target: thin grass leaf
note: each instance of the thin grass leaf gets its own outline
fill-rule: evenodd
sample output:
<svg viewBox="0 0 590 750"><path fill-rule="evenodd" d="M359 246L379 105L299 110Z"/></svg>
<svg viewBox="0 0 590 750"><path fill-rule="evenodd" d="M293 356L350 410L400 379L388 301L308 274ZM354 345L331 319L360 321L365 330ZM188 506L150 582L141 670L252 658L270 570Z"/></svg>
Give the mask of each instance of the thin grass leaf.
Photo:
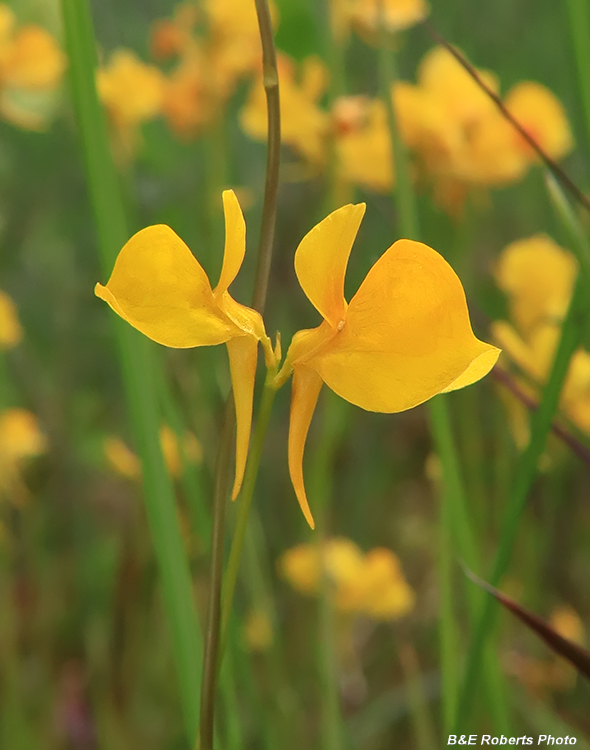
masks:
<svg viewBox="0 0 590 750"><path fill-rule="evenodd" d="M196 735L200 695L201 645L188 562L178 524L173 487L164 463L158 435L161 417L158 405L158 379L150 343L117 318L113 323L121 362L129 411L143 468L145 505L163 590L163 596L171 632L173 655L177 672L186 733L191 739ZM118 251L129 237L118 178L113 164L102 110L98 100L95 83L96 58L94 30L87 0L61 0L66 42L70 64L70 81L86 166L88 185L97 227L101 263L105 277L109 274Z"/></svg>

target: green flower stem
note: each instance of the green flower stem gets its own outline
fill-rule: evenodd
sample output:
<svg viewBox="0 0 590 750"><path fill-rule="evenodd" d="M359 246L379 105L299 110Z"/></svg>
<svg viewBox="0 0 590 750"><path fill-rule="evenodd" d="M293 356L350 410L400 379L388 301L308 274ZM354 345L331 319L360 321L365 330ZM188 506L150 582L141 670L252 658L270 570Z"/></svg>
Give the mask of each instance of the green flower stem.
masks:
<svg viewBox="0 0 590 750"><path fill-rule="evenodd" d="M265 307L273 249L278 199L281 140L279 81L273 31L268 0L254 0L259 24L263 58L263 79L267 102L268 133L267 138L267 157L264 199L258 259L252 307L262 314Z"/></svg>
<svg viewBox="0 0 590 750"><path fill-rule="evenodd" d="M438 396L428 403L431 428L436 450L441 462L443 483L441 498L440 570L442 607L440 633L443 706L443 715L446 729L450 728L454 708L458 702L457 651L457 628L453 612L452 593L452 560L455 555L454 542L458 545L460 553L465 560L477 561L477 550L467 513L467 499L461 474L458 452L447 399ZM394 198L398 211L400 236L418 240L420 236L418 213L407 149L400 136L391 94L397 78L397 67L391 40L381 23L380 34L379 71L381 96L385 105L393 150L393 157L397 186ZM486 685L495 726L507 730L507 710L497 663L490 652L485 657ZM469 593L470 612L475 615L477 594Z"/></svg>
<svg viewBox="0 0 590 750"><path fill-rule="evenodd" d="M259 464L263 438L266 430L275 393L273 389L265 387L242 489L238 520L227 569L228 581L224 584L222 593L221 557L212 568L211 602L215 606L210 610L209 635L206 643L204 661L207 666L207 681L202 688L207 694L201 704L201 723L205 722L207 728L200 733L201 750L210 750L213 745L216 675L220 666L225 644L239 561L248 514ZM263 80L267 99L268 127L266 176L263 211L252 307L262 314L265 308L274 241L278 196L281 139L279 85L276 53L270 12L267 0L254 0L260 32L263 61ZM211 544L222 553L225 514L217 509L219 525L214 524L212 535L217 540ZM224 471L231 446L225 445L220 455L216 485L226 481L218 473ZM233 427L235 420L234 416L227 421Z"/></svg>
<svg viewBox="0 0 590 750"><path fill-rule="evenodd" d="M186 733L190 737L196 736L200 695L199 676L201 661L200 637L193 597L191 577L177 518L173 488L165 467L158 436L160 419L151 344L123 322L116 319L114 325L130 414L144 474L143 487L147 514L161 581L165 606L171 630L173 654L177 672ZM67 49L69 56L72 93L85 158L89 191L96 220L103 273L108 277L118 251L129 237L118 181L111 156L102 109L98 101L95 84L96 57L93 25L87 0L61 0Z"/></svg>
<svg viewBox="0 0 590 750"><path fill-rule="evenodd" d="M242 488L238 499L239 503L235 528L223 586L221 601L221 635L218 659L218 666L221 662L226 642L241 554L247 527L249 511L252 500L260 462L264 440L273 406L276 390L267 383L264 388L250 448Z"/></svg>
<svg viewBox="0 0 590 750"><path fill-rule="evenodd" d="M336 614L334 605L333 586L322 564L321 571L318 610L318 625L319 637L316 646L322 699L321 704L322 715L321 722L321 747L325 750L341 750L344 746L344 728L340 704L338 655L335 637L336 631ZM315 540L321 560L323 546L327 538L330 505L333 493L334 459L339 437L343 434L348 411L346 402L330 390L323 390L323 407L320 414L321 424L319 439L314 451L310 474L310 494L314 501L314 511L316 518Z"/></svg>
<svg viewBox="0 0 590 750"><path fill-rule="evenodd" d="M225 514L228 492L228 482L235 421L235 413L233 401L230 393L226 406L220 443L218 448L213 505L213 520L211 534L211 562L207 624L203 668L199 734L201 750L213 750L214 734L214 713L218 674L217 663L220 633L219 626L221 611L220 595L223 573L225 526Z"/></svg>
<svg viewBox="0 0 590 750"><path fill-rule="evenodd" d="M587 140L586 147L590 150L590 48L588 44L590 37L590 9L586 0L567 0L569 14L571 35L578 73L579 91L584 113Z"/></svg>

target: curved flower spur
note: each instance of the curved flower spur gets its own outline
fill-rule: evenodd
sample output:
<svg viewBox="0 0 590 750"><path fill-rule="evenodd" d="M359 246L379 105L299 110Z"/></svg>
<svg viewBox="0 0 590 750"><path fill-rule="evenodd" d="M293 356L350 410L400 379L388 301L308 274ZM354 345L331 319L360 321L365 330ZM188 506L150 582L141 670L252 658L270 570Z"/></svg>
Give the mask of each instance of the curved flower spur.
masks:
<svg viewBox="0 0 590 750"><path fill-rule="evenodd" d="M212 289L207 275L188 247L172 229L165 225L150 226L137 232L120 251L107 286L96 285L95 294L107 302L117 314L152 340L171 348L187 348L223 344L227 345L236 411L236 473L231 498L238 496L244 475L251 427L258 342L262 343L268 368L274 365L274 353L259 313L235 301L227 290L236 277L245 257L245 222L236 195L230 190L222 192L226 234L223 263L218 285Z"/></svg>
<svg viewBox="0 0 590 750"><path fill-rule="evenodd" d="M344 281L349 255L365 211L365 204L345 206L333 212L305 236L295 253L295 270L303 291L324 319L318 328L296 332L288 351L285 362L275 381L278 387L293 373L288 455L290 475L300 506L310 526L315 527L305 492L302 466L305 442L321 387L324 382L342 398L366 410L387 413L404 411L420 404L438 394L467 386L487 374L498 358L500 350L477 339L472 332L464 291L458 277L442 256L425 244L405 239L396 241L372 267L349 304L344 297Z"/></svg>

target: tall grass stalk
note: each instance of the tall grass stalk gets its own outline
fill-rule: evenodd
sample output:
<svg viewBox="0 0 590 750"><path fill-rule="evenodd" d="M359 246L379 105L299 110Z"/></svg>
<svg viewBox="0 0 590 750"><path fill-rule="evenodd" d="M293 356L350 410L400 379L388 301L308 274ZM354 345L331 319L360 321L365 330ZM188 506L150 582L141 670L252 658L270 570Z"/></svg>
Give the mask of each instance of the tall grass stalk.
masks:
<svg viewBox="0 0 590 750"><path fill-rule="evenodd" d="M467 499L462 479L458 452L451 419L448 397L440 396L432 399L427 405L435 448L441 462L442 473L440 553L440 579L441 603L440 636L443 714L445 730L450 730L458 698L458 636L452 597L452 561L455 556L455 543L457 543L460 554L471 559L476 559L476 544L468 518ZM392 42L382 25L380 37L379 64L380 90L387 113L387 118L393 150L393 158L397 185L393 198L398 211L400 236L420 240L419 219L416 198L413 187L407 150L400 136L392 99L393 88L398 78L395 54L392 48ZM486 658L486 685L496 728L506 729L508 713L497 666L491 658Z"/></svg>
<svg viewBox="0 0 590 750"><path fill-rule="evenodd" d="M587 0L567 0L571 34L578 75L580 98L583 106L587 141L586 146L588 155L590 155L590 47L588 43L590 36L590 9Z"/></svg>
<svg viewBox="0 0 590 750"><path fill-rule="evenodd" d="M150 343L117 318L113 323L121 362L129 411L133 423L136 441L143 468L143 488L147 515L159 570L165 606L171 631L173 653L178 677L185 729L189 737L194 737L197 731L200 690L199 677L201 662L200 636L193 598L191 577L177 518L173 488L164 464L158 435L161 418L158 407L157 381ZM88 0L61 0L73 100L85 158L89 191L97 227L101 264L105 277L110 273L118 251L129 237L117 175L111 157L103 113L97 97L95 82L96 45Z"/></svg>
<svg viewBox="0 0 590 750"><path fill-rule="evenodd" d="M538 462L545 448L553 417L557 410L561 391L568 369L571 357L581 341L587 316L587 283L584 273L579 273L567 313L562 326L561 335L547 384L544 388L539 406L531 417L531 434L528 446L520 458L506 507L496 554L489 579L490 584L496 587L508 568L521 519L525 510L529 492L537 472ZM481 658L486 642L494 623L497 607L492 597L487 597L481 608L468 654L455 728L458 731L466 726L479 680ZM561 200L555 204L558 214L577 251L578 257L583 257L589 252L588 242L561 190L555 181L554 188Z"/></svg>

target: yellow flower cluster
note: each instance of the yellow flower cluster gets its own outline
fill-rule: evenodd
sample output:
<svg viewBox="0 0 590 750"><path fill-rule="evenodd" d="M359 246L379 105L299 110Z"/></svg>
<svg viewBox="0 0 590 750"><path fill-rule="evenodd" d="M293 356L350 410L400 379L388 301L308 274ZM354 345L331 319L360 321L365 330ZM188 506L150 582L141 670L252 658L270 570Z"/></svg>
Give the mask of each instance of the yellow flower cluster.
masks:
<svg viewBox="0 0 590 750"><path fill-rule="evenodd" d="M541 385L547 379L559 338L561 325L569 303L578 269L577 261L568 251L560 247L546 235L537 235L510 244L502 253L496 268L496 281L507 297L510 322L498 321L492 324L493 336L513 362L536 384ZM582 431L590 432L590 354L580 347L572 358L560 398L561 409Z"/></svg>
<svg viewBox="0 0 590 750"><path fill-rule="evenodd" d="M279 571L294 589L305 595L317 595L321 589L321 578L324 574L332 589L336 608L342 613L363 615L374 620L396 620L408 614L414 607L414 593L404 578L399 560L395 554L386 548L375 548L364 554L354 542L345 538L334 538L323 543L321 547L315 544L302 544L286 551L278 561Z"/></svg>
<svg viewBox="0 0 590 750"><path fill-rule="evenodd" d="M392 91L392 100L402 139L414 155L417 176L433 184L435 200L449 212L456 213L461 209L467 192L474 187L497 187L519 181L536 161L536 155L525 140L503 116L488 96L445 48L436 47L426 54L419 67L417 84L399 82ZM385 107L382 101L360 96L342 97L334 102L330 114L320 107L328 76L323 63L315 58L304 60L298 77L293 62L281 56L281 112L284 142L317 169L325 166L331 138L336 156L337 175L344 182L381 192L390 191L394 183L392 151ZM571 150L573 142L566 116L560 103L547 88L535 82L520 82L509 91L504 102L513 116L552 158L559 159ZM258 140L266 139L266 103L261 81L257 81L241 114L241 124L249 136ZM495 75L479 70L480 77L497 93L499 86Z"/></svg>
<svg viewBox="0 0 590 750"><path fill-rule="evenodd" d="M99 94L109 114L122 156L128 158L138 147L138 126L159 116L164 117L171 131L182 139L192 138L220 115L222 106L233 93L238 82L243 77L261 68L261 54L255 4L238 0L208 0L197 7L196 3L187 2L178 6L173 18L156 21L152 28L151 51L155 61L166 63L172 61L173 67L165 73L154 65L142 62L133 52L123 49L115 50L108 63L100 68L97 75ZM206 35L196 33L196 25L207 28Z"/></svg>
<svg viewBox="0 0 590 750"><path fill-rule="evenodd" d="M66 59L54 37L47 30L35 25L23 25L19 27L14 13L6 3L0 3L0 114L3 118L20 127L33 130L42 130L47 126L55 106L55 92L61 81L66 65Z"/></svg>
<svg viewBox="0 0 590 750"><path fill-rule="evenodd" d="M502 186L518 181L536 161L536 156L527 142L502 115L488 96L445 48L437 47L428 52L419 66L417 85L400 83L392 93L403 139L415 154L420 168L434 184L435 195L441 205L452 211L460 209L466 191L473 186ZM560 159L571 150L573 143L567 119L561 104L547 88L535 82L521 82L514 86L504 98L504 104L513 116L552 158ZM487 71L478 71L481 79L498 95L500 85L495 75Z"/></svg>
<svg viewBox="0 0 590 750"><path fill-rule="evenodd" d="M254 388L259 342L262 346L272 387L278 388L293 374L288 451L289 473L302 510L311 527L313 522L303 483L303 457L306 438L321 388L324 383L344 399L366 410L391 413L407 410L441 393L466 386L482 378L495 363L500 350L478 340L472 332L463 287L452 269L436 251L421 243L402 239L393 244L372 267L349 304L344 296L344 281L350 253L365 211L365 204L349 204L333 212L304 236L295 253L295 270L302 289L323 320L317 328L296 332L281 369L259 313L235 301L228 291L245 258L246 224L234 191L223 192L226 234L223 264L218 284L213 289L205 272L184 242L165 224L145 228L132 237L122 249L106 287L97 283L95 291L122 318L153 340L168 347L183 348L223 344L227 346L236 412L236 471L232 496L239 494L246 463L252 418Z"/></svg>

